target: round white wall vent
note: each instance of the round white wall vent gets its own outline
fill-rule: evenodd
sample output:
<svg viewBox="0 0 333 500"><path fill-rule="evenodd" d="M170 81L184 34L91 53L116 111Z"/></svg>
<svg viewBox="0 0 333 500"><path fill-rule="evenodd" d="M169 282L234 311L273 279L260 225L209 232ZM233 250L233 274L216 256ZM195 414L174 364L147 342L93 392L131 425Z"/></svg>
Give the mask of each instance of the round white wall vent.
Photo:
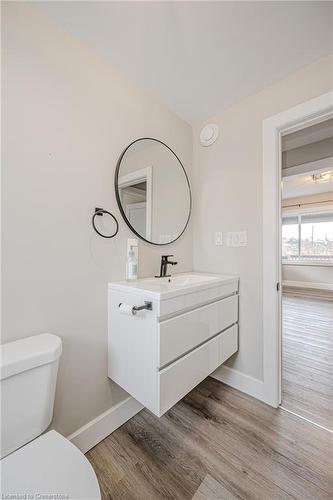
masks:
<svg viewBox="0 0 333 500"><path fill-rule="evenodd" d="M217 125L215 124L206 124L202 129L200 133L200 141L201 145L205 146L209 146L213 144L216 140L218 137L219 133L219 129Z"/></svg>

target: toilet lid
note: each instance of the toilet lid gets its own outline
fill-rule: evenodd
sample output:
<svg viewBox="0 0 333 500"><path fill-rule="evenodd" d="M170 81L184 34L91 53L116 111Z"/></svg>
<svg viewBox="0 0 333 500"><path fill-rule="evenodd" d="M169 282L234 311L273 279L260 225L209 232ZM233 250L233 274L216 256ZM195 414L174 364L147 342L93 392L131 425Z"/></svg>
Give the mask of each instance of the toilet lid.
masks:
<svg viewBox="0 0 333 500"><path fill-rule="evenodd" d="M4 498L14 498L13 494L17 498L51 498L59 500L71 499L82 499L100 500L100 491L96 476L91 465L81 451L65 438L55 431L50 431L1 460L1 492Z"/></svg>

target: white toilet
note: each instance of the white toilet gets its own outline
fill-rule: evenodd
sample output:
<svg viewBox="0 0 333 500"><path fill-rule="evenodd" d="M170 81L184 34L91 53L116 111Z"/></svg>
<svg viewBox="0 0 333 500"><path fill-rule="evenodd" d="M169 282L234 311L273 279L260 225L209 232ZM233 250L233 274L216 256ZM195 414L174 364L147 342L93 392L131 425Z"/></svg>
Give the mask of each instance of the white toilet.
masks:
<svg viewBox="0 0 333 500"><path fill-rule="evenodd" d="M1 353L1 476L1 491L3 498L32 498L52 498L75 499L100 499L100 491L96 476L89 462L80 450L64 437L53 430L41 435L51 423L53 411L58 365L62 349L61 338L51 334L42 334L2 345Z"/></svg>

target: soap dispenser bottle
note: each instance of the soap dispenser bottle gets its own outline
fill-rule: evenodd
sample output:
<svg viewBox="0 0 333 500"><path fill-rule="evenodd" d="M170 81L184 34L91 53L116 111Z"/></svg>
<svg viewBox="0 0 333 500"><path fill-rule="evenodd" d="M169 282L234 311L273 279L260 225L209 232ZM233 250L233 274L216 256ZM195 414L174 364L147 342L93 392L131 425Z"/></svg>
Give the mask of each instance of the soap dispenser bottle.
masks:
<svg viewBox="0 0 333 500"><path fill-rule="evenodd" d="M128 241L127 252L126 275L126 279L129 281L137 280L138 278L138 249L137 240L133 239L129 239Z"/></svg>

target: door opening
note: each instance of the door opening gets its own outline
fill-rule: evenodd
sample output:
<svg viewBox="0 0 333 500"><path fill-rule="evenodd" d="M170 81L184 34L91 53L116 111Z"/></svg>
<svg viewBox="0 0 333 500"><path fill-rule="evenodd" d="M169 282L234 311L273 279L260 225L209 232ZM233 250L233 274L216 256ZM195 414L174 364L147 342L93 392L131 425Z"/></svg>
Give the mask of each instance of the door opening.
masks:
<svg viewBox="0 0 333 500"><path fill-rule="evenodd" d="M119 194L122 204L125 208L126 217L136 231L138 233L142 235L148 240L150 240L152 232L152 167L150 166L142 169L136 170L118 178L118 186Z"/></svg>
<svg viewBox="0 0 333 500"><path fill-rule="evenodd" d="M333 242L333 118L321 122L282 136L281 143L281 166L282 188L280 236L281 248L282 288L281 332L281 408L324 428L333 432Z"/></svg>
<svg viewBox="0 0 333 500"><path fill-rule="evenodd" d="M282 244L282 212L281 208L282 202L281 190L282 174L282 154L281 144L283 137L311 126L315 125L333 118L333 93L332 91L263 120L263 184L262 188L263 206L262 219L263 227L262 231L263 272L262 300L263 308L263 379L262 400L274 407L278 407L281 403L282 395L281 385L282 358L281 354L282 342L281 308L282 304L282 287L277 287L277 283L282 283L282 264L281 260Z"/></svg>

